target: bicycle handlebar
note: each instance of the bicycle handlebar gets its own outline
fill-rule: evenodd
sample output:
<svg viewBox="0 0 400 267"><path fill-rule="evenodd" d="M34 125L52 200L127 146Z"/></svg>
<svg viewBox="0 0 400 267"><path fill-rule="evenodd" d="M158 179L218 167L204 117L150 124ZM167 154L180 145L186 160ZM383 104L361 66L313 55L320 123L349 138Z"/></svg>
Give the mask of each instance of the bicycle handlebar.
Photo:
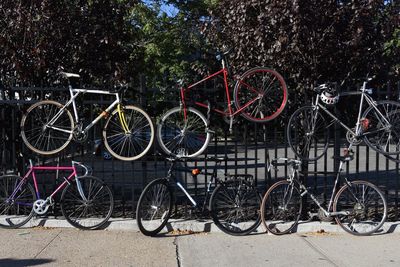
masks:
<svg viewBox="0 0 400 267"><path fill-rule="evenodd" d="M89 167L85 165L80 162L74 161L72 161L72 165L77 165L84 169L85 170L85 174L81 176L86 176L92 173L92 169Z"/></svg>
<svg viewBox="0 0 400 267"><path fill-rule="evenodd" d="M271 165L276 166L274 167L281 166L291 165L293 166L300 165L302 162L299 160L287 158L276 158L278 159L274 159L271 161ZM279 162L279 161L283 161L284 162Z"/></svg>
<svg viewBox="0 0 400 267"><path fill-rule="evenodd" d="M174 157L168 157L165 159L171 162L175 162L178 161L187 162L194 161L192 162L199 161L205 161L203 160L214 161L219 162L224 161L228 159L228 157L217 157L209 156L205 158L190 157L184 156L178 156Z"/></svg>

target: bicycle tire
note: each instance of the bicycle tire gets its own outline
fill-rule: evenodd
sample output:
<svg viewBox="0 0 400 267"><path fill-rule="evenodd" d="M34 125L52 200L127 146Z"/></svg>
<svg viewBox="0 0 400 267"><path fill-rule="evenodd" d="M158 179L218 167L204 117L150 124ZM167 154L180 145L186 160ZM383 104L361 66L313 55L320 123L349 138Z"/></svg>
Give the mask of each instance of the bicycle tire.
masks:
<svg viewBox="0 0 400 267"><path fill-rule="evenodd" d="M63 190L60 203L60 207L63 215L68 222L73 226L79 229L86 230L93 230L102 228L108 221L112 214L114 206L114 201L111 189L99 178L91 176L78 177L81 184L83 193L87 199L83 199L79 192L75 178L73 182L67 185ZM79 217L75 215L79 213Z"/></svg>
<svg viewBox="0 0 400 267"><path fill-rule="evenodd" d="M290 183L286 180L280 181L273 184L264 195L261 206L261 219L266 229L271 233L277 235L281 235L291 233L297 225L302 211L302 201L299 188L292 183Z"/></svg>
<svg viewBox="0 0 400 267"><path fill-rule="evenodd" d="M145 111L138 107L130 105L123 106L123 111L129 132L126 133L119 118L118 110L116 109L111 113L107 120L103 130L103 137L105 146L112 156L123 161L131 161L136 160L144 156L150 149L153 143L155 134L154 126L150 117Z"/></svg>
<svg viewBox="0 0 400 267"><path fill-rule="evenodd" d="M29 184L26 180L19 190L19 194L18 192L13 199L9 199L10 196L15 190L22 180L22 178L18 176L14 175L5 175L0 177L0 201L1 199L0 208L0 227L7 228L18 228L24 225L32 218L34 214L33 205L36 199L36 194L31 184Z"/></svg>
<svg viewBox="0 0 400 267"><path fill-rule="evenodd" d="M168 110L161 118L157 128L157 140L163 152L173 157L178 156L195 157L203 153L207 147L212 136L208 130L208 121L200 111L191 107L186 108L187 120L184 119L184 109L176 106L175 108Z"/></svg>
<svg viewBox="0 0 400 267"><path fill-rule="evenodd" d="M225 233L237 236L246 235L257 229L261 222L259 211L261 200L261 198L258 192L254 186L248 182L244 181L231 181L219 185L215 188L211 196L210 201L209 208L211 216L216 226ZM235 214L232 213L233 210Z"/></svg>
<svg viewBox="0 0 400 267"><path fill-rule="evenodd" d="M154 236L160 232L164 228L167 223L172 211L173 197L173 193L167 179L161 178L162 179L157 179L149 183L145 188L140 196L137 206L136 213L136 218L138 226L140 230L144 235L149 236ZM162 209L160 213L158 212ZM151 217L146 217L149 215Z"/></svg>
<svg viewBox="0 0 400 267"><path fill-rule="evenodd" d="M322 157L326 152L328 148L329 132L326 121L318 110L311 106L304 106L295 111L289 119L287 129L287 137L289 145L297 157L306 161L315 161Z"/></svg>
<svg viewBox="0 0 400 267"><path fill-rule="evenodd" d="M400 103L393 101L385 100L383 101L379 101L376 103L376 107L382 114L385 118L391 125L389 129L385 129L381 115L377 112L373 106L368 107L363 114L362 119L368 121L368 125L363 127L368 128L363 130L363 138L366 144L371 148L381 154L391 156L395 156L400 154Z"/></svg>
<svg viewBox="0 0 400 267"><path fill-rule="evenodd" d="M58 128L68 131L70 131L70 133L59 131L45 127L47 124L64 106L57 102L50 100L45 100L36 103L29 107L25 114L22 117L20 126L21 128L21 136L23 141L29 149L41 155L53 155L63 150L70 142L73 137L74 121L69 109L65 109L58 119L54 122Z"/></svg>
<svg viewBox="0 0 400 267"><path fill-rule="evenodd" d="M348 216L344 215L336 215L336 221L345 231L354 235L361 236L369 235L377 232L386 220L387 216L387 203L383 194L378 187L371 183L361 180L357 180L345 185L340 188L335 197L333 207L333 212L341 212L346 211L350 213ZM374 205L370 206L364 201L372 201ZM356 230L357 223L360 226ZM361 220L365 220L364 224ZM350 191L351 188L354 189Z"/></svg>
<svg viewBox="0 0 400 267"><path fill-rule="evenodd" d="M234 102L237 110L242 110L241 115L248 120L254 122L262 122L260 123L271 121L281 114L287 104L288 92L286 84L282 76L274 70L263 67L256 67L245 72L238 80L235 85L234 92ZM259 99L252 103L250 103L259 97L261 98ZM261 92L259 89L261 86Z"/></svg>

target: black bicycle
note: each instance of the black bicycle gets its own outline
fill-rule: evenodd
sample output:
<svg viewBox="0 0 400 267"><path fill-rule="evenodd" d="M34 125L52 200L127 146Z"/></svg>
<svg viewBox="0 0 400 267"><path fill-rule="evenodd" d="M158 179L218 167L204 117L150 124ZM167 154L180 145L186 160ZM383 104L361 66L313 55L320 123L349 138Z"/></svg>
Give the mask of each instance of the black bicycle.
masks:
<svg viewBox="0 0 400 267"><path fill-rule="evenodd" d="M207 174L212 176L206 187L205 198L201 207L197 203L173 174L175 167L178 162L197 161L201 159L185 157L177 157L175 158L167 158L171 163L166 177L154 180L147 185L140 196L137 207L136 217L139 228L142 233L148 236L154 236L162 230L166 225L171 215L173 207L174 192L173 187L176 185L186 196L190 201L194 208L199 208L201 212L208 210L206 204L211 192L211 188L216 182L217 186L212 191L209 201L208 209L216 226L225 233L233 235L245 235L255 230L260 224L259 207L261 203L261 198L255 186L253 177L250 175L231 175L224 173L224 179L218 178L218 167L225 158L211 157L206 158L208 161L212 160L216 162L212 173L209 173L204 170L196 169L192 169L192 175L195 177L200 174Z"/></svg>

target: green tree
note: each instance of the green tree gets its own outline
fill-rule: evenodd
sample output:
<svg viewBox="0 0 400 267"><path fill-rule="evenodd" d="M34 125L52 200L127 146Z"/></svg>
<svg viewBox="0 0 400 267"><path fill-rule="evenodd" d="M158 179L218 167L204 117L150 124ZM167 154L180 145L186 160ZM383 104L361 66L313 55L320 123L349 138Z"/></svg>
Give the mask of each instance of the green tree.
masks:
<svg viewBox="0 0 400 267"><path fill-rule="evenodd" d="M140 44L142 51L143 64L141 67L142 72L146 75L148 86L159 88L174 84L177 79L192 73L193 67L198 65L201 51L207 50L207 44L201 33L199 25L199 21L208 15L208 8L214 4L211 0L193 1L188 1L174 0L168 1L156 0L154 1L147 1L135 7L131 13L131 20L133 25L140 30ZM168 14L165 9L167 5L174 8L176 14Z"/></svg>

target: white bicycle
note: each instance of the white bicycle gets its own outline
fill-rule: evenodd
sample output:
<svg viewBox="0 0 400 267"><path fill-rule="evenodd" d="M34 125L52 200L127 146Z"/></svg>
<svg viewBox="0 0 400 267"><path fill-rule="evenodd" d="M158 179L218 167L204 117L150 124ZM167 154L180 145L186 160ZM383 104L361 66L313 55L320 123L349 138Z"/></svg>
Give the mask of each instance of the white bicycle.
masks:
<svg viewBox="0 0 400 267"><path fill-rule="evenodd" d="M32 105L23 116L21 122L21 135L24 142L32 151L42 155L50 155L55 154L65 149L72 139L82 143L87 139L89 130L98 122L103 118L107 119L103 131L104 144L112 156L118 159L126 161L137 160L146 154L149 150L154 140L154 127L150 117L144 110L132 105L123 105L122 100L119 94L121 90L114 92L98 90L79 89L73 88L71 84L69 85L70 99L65 105L52 100L43 100ZM75 101L78 96L85 93L94 94L111 95L115 95L115 100L90 123L85 127L80 120ZM67 78L79 78L79 74L67 73L63 72L62 75ZM74 117L68 109L72 105Z"/></svg>

